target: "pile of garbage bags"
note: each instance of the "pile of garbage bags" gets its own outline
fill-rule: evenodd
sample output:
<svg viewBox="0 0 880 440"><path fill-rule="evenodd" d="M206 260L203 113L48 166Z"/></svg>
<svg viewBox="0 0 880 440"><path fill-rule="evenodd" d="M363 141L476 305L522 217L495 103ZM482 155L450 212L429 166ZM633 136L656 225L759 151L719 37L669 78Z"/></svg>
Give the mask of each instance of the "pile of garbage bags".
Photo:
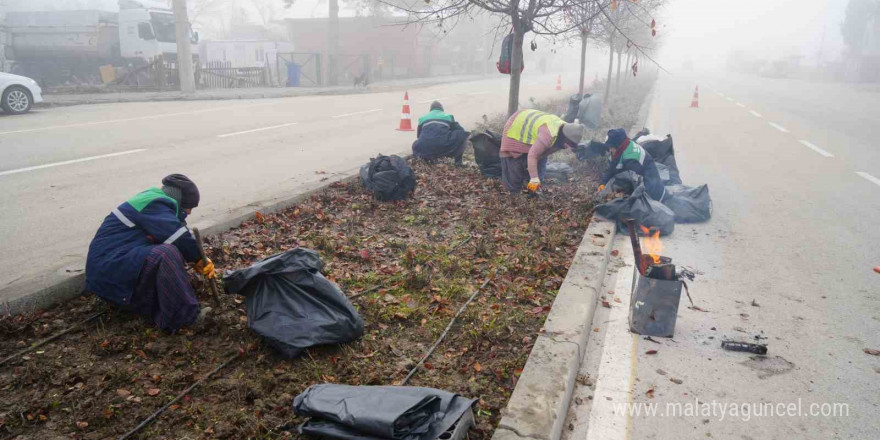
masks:
<svg viewBox="0 0 880 440"><path fill-rule="evenodd" d="M400 386L354 386L335 384L318 384L310 387L294 399L293 408L297 415L312 417L298 428L300 433L320 437L344 440L365 439L419 440L434 440L451 427L471 408L475 401L446 391L431 388Z"/></svg>
<svg viewBox="0 0 880 440"><path fill-rule="evenodd" d="M645 191L641 176L631 171L625 171L617 174L606 184L606 188L598 197L603 198L610 193L627 193L628 197L607 202L596 207L597 214L609 219L617 220L619 229L624 230L621 220L631 218L647 228L654 227L660 230L662 236L673 232L675 223L695 223L710 220L712 211L712 202L707 184L694 187L683 185L675 158L673 140L670 134L663 138L651 135L645 135L646 129L634 138L654 160L666 191L659 201L652 199ZM599 156L602 152L602 144L591 142L591 145L579 152L579 160L582 154L585 158Z"/></svg>
<svg viewBox="0 0 880 440"><path fill-rule="evenodd" d="M269 257L247 268L231 272L224 277L224 284L227 292L245 296L249 328L259 334L285 358L296 357L309 347L317 345L349 342L360 337L364 331L363 320L340 289L321 274L323 263L315 251L303 248L297 248Z"/></svg>

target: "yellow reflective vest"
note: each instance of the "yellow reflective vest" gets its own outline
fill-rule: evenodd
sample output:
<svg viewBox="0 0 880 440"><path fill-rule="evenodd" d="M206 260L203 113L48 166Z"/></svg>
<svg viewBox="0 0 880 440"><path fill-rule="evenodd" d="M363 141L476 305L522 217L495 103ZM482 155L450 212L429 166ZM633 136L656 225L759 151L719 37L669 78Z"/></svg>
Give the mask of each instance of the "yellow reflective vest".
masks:
<svg viewBox="0 0 880 440"><path fill-rule="evenodd" d="M559 117L549 113L529 109L520 111L517 115L506 134L506 136L523 143L531 145L537 140L539 127L546 125L550 132L552 137L551 145L555 142L561 128L566 122Z"/></svg>

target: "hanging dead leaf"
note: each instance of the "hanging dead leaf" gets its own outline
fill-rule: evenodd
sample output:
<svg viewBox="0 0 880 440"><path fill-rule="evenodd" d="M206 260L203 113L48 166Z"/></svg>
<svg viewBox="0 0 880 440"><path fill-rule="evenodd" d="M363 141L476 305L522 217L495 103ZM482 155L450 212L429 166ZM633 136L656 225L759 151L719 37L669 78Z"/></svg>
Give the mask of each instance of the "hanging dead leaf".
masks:
<svg viewBox="0 0 880 440"><path fill-rule="evenodd" d="M655 390L652 386L652 388L648 389L645 394L648 398L652 399L655 397L654 392L655 394Z"/></svg>

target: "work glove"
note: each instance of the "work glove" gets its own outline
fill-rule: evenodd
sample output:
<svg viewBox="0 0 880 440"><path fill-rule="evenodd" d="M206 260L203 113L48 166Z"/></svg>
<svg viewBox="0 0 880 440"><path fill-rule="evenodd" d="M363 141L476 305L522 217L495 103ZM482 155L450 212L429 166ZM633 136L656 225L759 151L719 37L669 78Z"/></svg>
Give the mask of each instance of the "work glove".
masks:
<svg viewBox="0 0 880 440"><path fill-rule="evenodd" d="M533 193L537 193L537 192L541 187L541 183L540 178L535 177L537 178L531 178L527 186L528 191Z"/></svg>
<svg viewBox="0 0 880 440"><path fill-rule="evenodd" d="M208 257L198 261L195 266L195 269L207 278L213 278L216 276L215 271L215 267L212 261Z"/></svg>
<svg viewBox="0 0 880 440"><path fill-rule="evenodd" d="M603 184L598 187L597 192L601 192L605 190L605 185Z"/></svg>

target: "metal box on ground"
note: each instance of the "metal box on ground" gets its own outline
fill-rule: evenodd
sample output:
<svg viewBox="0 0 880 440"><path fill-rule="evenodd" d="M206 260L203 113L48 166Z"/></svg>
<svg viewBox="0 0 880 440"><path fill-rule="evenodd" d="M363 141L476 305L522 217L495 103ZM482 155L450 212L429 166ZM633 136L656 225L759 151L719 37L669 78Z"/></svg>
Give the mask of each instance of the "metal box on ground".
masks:
<svg viewBox="0 0 880 440"><path fill-rule="evenodd" d="M683 282L679 280L667 280L651 278L642 275L636 270L636 279L631 301L630 326L631 331L643 335L662 337L673 337Z"/></svg>

